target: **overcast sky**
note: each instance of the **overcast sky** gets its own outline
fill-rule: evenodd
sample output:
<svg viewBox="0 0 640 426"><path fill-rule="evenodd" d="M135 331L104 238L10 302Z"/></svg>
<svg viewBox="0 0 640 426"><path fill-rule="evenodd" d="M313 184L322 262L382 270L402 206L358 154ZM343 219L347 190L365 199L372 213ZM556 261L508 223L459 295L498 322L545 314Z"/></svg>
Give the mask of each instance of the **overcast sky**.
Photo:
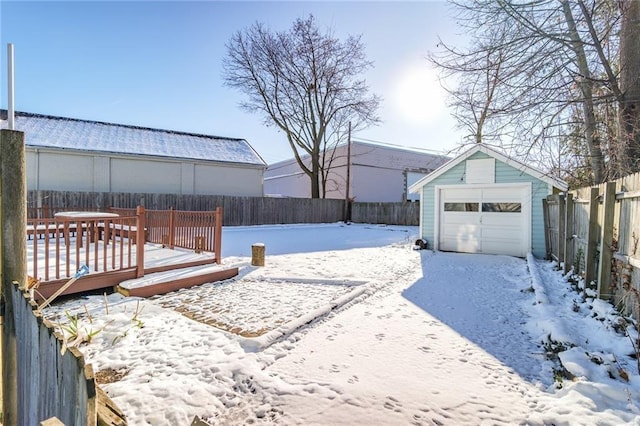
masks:
<svg viewBox="0 0 640 426"><path fill-rule="evenodd" d="M445 105L445 96L439 85L436 72L430 68L425 58L427 53L436 49L439 36L446 41L461 40L449 7L444 1L398 2L236 2L98 1L42 2L1 0L0 4L2 53L1 107L7 108L6 44L14 43L16 110L37 113L247 139L268 164L292 157L284 134L264 125L261 116L244 112L237 107L243 95L222 85L222 60L226 54L225 44L235 32L259 21L276 30L287 30L296 19L313 14L322 29L329 28L342 40L349 34L362 35L368 57L375 66L365 77L372 91L383 98L380 114L382 124L359 132L354 137L405 146L448 151L459 143L462 135L454 130L455 124Z"/></svg>

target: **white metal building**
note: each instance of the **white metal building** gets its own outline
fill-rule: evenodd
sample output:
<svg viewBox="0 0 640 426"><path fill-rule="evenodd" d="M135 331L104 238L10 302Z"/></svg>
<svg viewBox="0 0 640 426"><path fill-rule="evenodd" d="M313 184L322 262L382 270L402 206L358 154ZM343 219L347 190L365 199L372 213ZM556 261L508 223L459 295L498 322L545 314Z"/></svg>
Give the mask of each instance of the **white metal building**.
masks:
<svg viewBox="0 0 640 426"><path fill-rule="evenodd" d="M344 199L347 179L347 165L350 165L350 183L349 196L359 202L397 202L418 200L418 195L409 193L407 188L450 159L447 157L430 153L423 150L353 140L351 144L351 159L348 163L348 148L346 144L340 145L326 154L327 161L332 161L328 178L326 198ZM265 194L292 197L308 198L311 194L311 187L309 178L301 169L294 158L269 165L265 174Z"/></svg>
<svg viewBox="0 0 640 426"><path fill-rule="evenodd" d="M127 192L217 195L262 196L264 172L266 164L246 140L83 120L17 112L15 119L15 129L25 133L27 184L27 190L49 190L95 192Z"/></svg>

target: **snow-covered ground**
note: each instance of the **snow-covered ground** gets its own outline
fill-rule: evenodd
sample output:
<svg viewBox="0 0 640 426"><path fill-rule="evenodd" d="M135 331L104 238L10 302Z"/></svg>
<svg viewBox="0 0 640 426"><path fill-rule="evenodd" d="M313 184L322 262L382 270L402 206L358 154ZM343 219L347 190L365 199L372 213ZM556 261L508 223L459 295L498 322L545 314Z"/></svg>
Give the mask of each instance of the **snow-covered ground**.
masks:
<svg viewBox="0 0 640 426"><path fill-rule="evenodd" d="M130 425L189 425L196 415L212 424L354 424L477 425L481 424L640 425L640 379L632 345L611 305L578 294L552 264L530 258L525 260L502 256L472 255L413 250L417 227L330 224L225 228L223 236L224 266L240 266L239 277L149 299L125 298L117 294L70 299L46 309L46 314L57 321L68 322L62 311L77 317L80 334L92 334L91 341L79 347L104 383L103 387L127 416ZM250 267L251 243L266 243L266 266Z"/></svg>

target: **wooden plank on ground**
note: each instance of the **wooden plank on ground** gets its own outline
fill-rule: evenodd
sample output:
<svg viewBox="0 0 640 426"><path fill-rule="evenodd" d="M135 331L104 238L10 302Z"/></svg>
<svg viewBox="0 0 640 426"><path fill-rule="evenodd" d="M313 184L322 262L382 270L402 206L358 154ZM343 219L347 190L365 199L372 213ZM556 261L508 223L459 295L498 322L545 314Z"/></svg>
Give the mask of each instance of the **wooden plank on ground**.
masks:
<svg viewBox="0 0 640 426"><path fill-rule="evenodd" d="M97 410L98 426L126 426L127 424L126 418L124 414L104 392L100 386L96 386L97 394Z"/></svg>

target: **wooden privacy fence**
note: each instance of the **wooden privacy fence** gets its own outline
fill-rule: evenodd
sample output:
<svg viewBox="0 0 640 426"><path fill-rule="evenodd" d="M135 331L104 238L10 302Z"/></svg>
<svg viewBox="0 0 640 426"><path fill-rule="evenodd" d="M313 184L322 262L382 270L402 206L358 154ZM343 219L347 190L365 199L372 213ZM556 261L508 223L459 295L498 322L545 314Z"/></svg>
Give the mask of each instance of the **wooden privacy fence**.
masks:
<svg viewBox="0 0 640 426"><path fill-rule="evenodd" d="M54 326L36 311L37 306L28 300L15 283L11 288L11 309L7 312L13 314L13 322L16 327L18 397L18 412L15 418L19 419L21 425L35 425L54 416L66 426L97 425L97 388L91 366L85 365L83 356L76 348L70 348L62 354L62 336L56 332Z"/></svg>
<svg viewBox="0 0 640 426"><path fill-rule="evenodd" d="M581 275L587 283L595 286L600 297L612 300L624 313L632 315L638 320L640 312L640 253L639 249L640 229L640 172L618 180L596 186L577 189L564 194L551 195L543 201L545 222L545 238L548 256L563 265L565 273L571 270Z"/></svg>
<svg viewBox="0 0 640 426"><path fill-rule="evenodd" d="M360 202L358 203L352 203L351 210L351 221L358 223L393 224L396 225L419 225L419 220L420 204L416 202L382 203L370 203Z"/></svg>
<svg viewBox="0 0 640 426"><path fill-rule="evenodd" d="M56 206L70 210L104 210L109 207L132 208L141 205L150 210L168 210L173 209L185 211L212 211L222 206L226 226L242 226L272 224L313 223L331 223L345 220L345 200L330 199L286 198L204 195L90 192L50 191L28 191L28 204L31 216L35 215L47 205ZM414 202L380 203L367 203L353 202L351 206L352 212L351 221L361 223L377 223L411 225L419 225L419 203Z"/></svg>

